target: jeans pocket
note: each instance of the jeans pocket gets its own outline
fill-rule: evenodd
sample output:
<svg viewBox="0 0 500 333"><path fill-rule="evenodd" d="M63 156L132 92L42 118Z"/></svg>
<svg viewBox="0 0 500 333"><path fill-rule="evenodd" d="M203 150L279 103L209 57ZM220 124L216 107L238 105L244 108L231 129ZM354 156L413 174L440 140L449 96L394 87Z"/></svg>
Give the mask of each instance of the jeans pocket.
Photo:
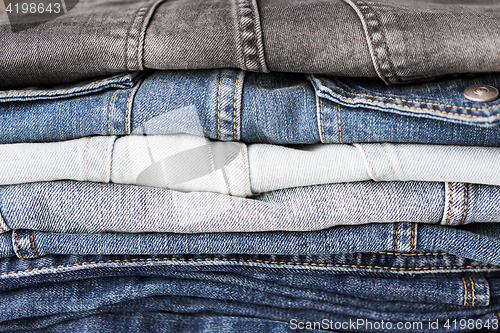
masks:
<svg viewBox="0 0 500 333"><path fill-rule="evenodd" d="M448 122L485 127L497 126L500 121L500 98L489 102L474 102L467 99L464 94L466 88L477 85L487 85L500 89L500 76L496 75L465 78L458 78L421 84L390 86L385 85L382 81L373 79L356 79L311 75L309 78L318 97L329 100L342 106L383 112L379 115L383 117L389 113L412 117L432 119Z"/></svg>
<svg viewBox="0 0 500 333"><path fill-rule="evenodd" d="M144 74L141 72L130 72L108 77L97 79L82 81L77 83L57 86L50 88L32 87L18 90L0 91L0 102L28 101L41 100L61 99L90 94L102 91L110 88L127 89L132 88Z"/></svg>

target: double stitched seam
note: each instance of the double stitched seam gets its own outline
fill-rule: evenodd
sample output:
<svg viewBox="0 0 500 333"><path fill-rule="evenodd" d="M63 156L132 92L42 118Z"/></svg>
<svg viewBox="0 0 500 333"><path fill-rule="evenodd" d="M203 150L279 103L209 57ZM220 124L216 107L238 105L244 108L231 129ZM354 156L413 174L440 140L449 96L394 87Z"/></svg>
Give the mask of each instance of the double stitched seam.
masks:
<svg viewBox="0 0 500 333"><path fill-rule="evenodd" d="M398 224L396 221L395 228L395 239L394 252L397 252L397 243L398 239L397 241L398 235Z"/></svg>
<svg viewBox="0 0 500 333"><path fill-rule="evenodd" d="M448 255L448 253L414 253L410 254L406 253L397 253L381 251L376 253L390 255L394 255L399 256L397 255L406 256L428 256L433 255L431 256L444 255Z"/></svg>
<svg viewBox="0 0 500 333"><path fill-rule="evenodd" d="M325 133L324 129L323 114L323 106L322 99L321 97L317 97L319 98L320 108L320 125L321 129L323 141L323 143L326 143Z"/></svg>
<svg viewBox="0 0 500 333"><path fill-rule="evenodd" d="M85 177L85 181L88 181L88 145L91 138L89 137L87 140L85 148L84 159L84 163Z"/></svg>
<svg viewBox="0 0 500 333"><path fill-rule="evenodd" d="M463 306L466 306L467 302L467 287L465 279L462 276L463 286L464 284L464 289L465 293L464 298Z"/></svg>
<svg viewBox="0 0 500 333"><path fill-rule="evenodd" d="M415 228L415 223L412 223L411 228L411 252L414 252L414 244Z"/></svg>
<svg viewBox="0 0 500 333"><path fill-rule="evenodd" d="M220 77L218 88L217 108L217 139L220 139L220 108L221 92L222 76L223 72L221 70Z"/></svg>
<svg viewBox="0 0 500 333"><path fill-rule="evenodd" d="M469 276L470 283L471 281L472 297L472 301L471 306L474 306L475 302L475 291L473 279L470 277Z"/></svg>
<svg viewBox="0 0 500 333"><path fill-rule="evenodd" d="M449 183L449 191L450 189L449 198L448 210L447 219L445 225L448 225L449 223L451 211L452 205L452 192L453 194L452 187L452 183Z"/></svg>
<svg viewBox="0 0 500 333"><path fill-rule="evenodd" d="M464 211L462 219L460 223L461 224L463 224L465 220L467 211L468 195L468 190L467 183L464 184L465 188L465 192L464 207Z"/></svg>
<svg viewBox="0 0 500 333"><path fill-rule="evenodd" d="M109 146L109 142L111 138L111 136L109 136L106 144L106 148L104 158L104 162L103 181L105 184L106 180L106 175L107 165L106 167L107 161L107 157Z"/></svg>
<svg viewBox="0 0 500 333"><path fill-rule="evenodd" d="M338 121L339 135L339 139L340 143L343 143L342 138L341 122L340 113L341 109L340 108L340 104L337 104L338 110Z"/></svg>
<svg viewBox="0 0 500 333"><path fill-rule="evenodd" d="M350 95L359 96L363 96L382 99L387 100L395 100L403 102L423 104L427 105L440 106L451 108L474 111L483 111L491 109L500 106L500 104L498 104L483 108L465 107L446 104L435 103L415 101L408 100L397 98L378 96L374 96L361 93L353 93L349 92L338 86L337 87L345 93ZM381 104L386 105L406 108L411 109L433 111L435 112L471 118L486 118L485 116L481 116L464 114L454 113L435 109L431 108L422 108L414 107L398 104L384 102L376 100L360 98L359 97L351 98L341 95L331 91L334 95L350 100L354 100L367 101ZM500 115L500 113L499 113L488 116L488 117ZM321 80L319 81L323 84Z"/></svg>
<svg viewBox="0 0 500 333"><path fill-rule="evenodd" d="M246 193L247 185L247 181L245 175L245 168L244 159L244 155L241 143L238 143L240 150L242 166L242 170L243 184L244 194L246 195L247 191ZM250 191L251 193L251 189L250 187Z"/></svg>
<svg viewBox="0 0 500 333"><path fill-rule="evenodd" d="M261 71L264 69L262 49L259 44L259 34L258 19L253 11L251 0L238 0L238 5L237 12L239 20L239 30L241 38L241 50L245 67L249 70L254 71Z"/></svg>
<svg viewBox="0 0 500 333"><path fill-rule="evenodd" d="M111 135L111 118L110 120L111 114L111 108L113 99L117 91L115 91L112 95L110 99L108 110L108 135Z"/></svg>
<svg viewBox="0 0 500 333"><path fill-rule="evenodd" d="M364 146L360 142L359 146L360 145L365 153L365 155L369 164L370 167L374 176L375 180L379 181L381 180L377 177L373 167L369 156Z"/></svg>
<svg viewBox="0 0 500 333"><path fill-rule="evenodd" d="M14 231L15 241L15 245L18 252L20 258L23 259L24 259L24 258L21 253L18 243L18 238L17 231Z"/></svg>
<svg viewBox="0 0 500 333"><path fill-rule="evenodd" d="M225 164L224 168L227 168L226 171L229 169L228 160L227 148L227 144L225 141L224 145L225 149ZM229 195L232 195L230 185L229 174L227 171L227 183L228 191Z"/></svg>
<svg viewBox="0 0 500 333"><path fill-rule="evenodd" d="M224 258L203 258L197 259L175 258L148 258L144 259L129 259L117 260L97 261L83 262L71 264L55 266L48 266L37 268L16 271L12 271L0 273L2 275L22 273L42 270L47 269L52 269L99 264L113 263L132 262L170 261L188 261L192 262L209 261L221 261L244 262L253 262L269 264L314 266L321 267L359 268L378 269L403 271L410 270L425 270L448 269L463 269L467 268L472 269L495 269L500 267L498 266L447 266L437 267L439 266L431 267L399 267L377 266L354 265L342 264L323 264L304 262L294 262L272 261L248 259Z"/></svg>
<svg viewBox="0 0 500 333"><path fill-rule="evenodd" d="M66 92L70 91L77 92L89 92L90 88L91 90L93 85L94 86L102 83L113 82L112 80L106 79L104 80L95 82L90 85L92 86L85 87L81 87L85 89L78 91L77 89L73 88L64 89L60 89L53 91L56 93ZM12 97L34 94L45 93L49 93L52 91L50 90L46 90L28 91L20 93L19 92L18 90L11 90L4 93L0 93L0 96L3 96L19 93L16 95ZM50 96L52 97L56 97L59 95L55 94L57 95Z"/></svg>
<svg viewBox="0 0 500 333"><path fill-rule="evenodd" d="M30 236L31 240L31 244L33 249L37 259L38 257L39 259L39 256L35 246L33 231L34 230L31 230L31 234Z"/></svg>
<svg viewBox="0 0 500 333"><path fill-rule="evenodd" d="M130 99L133 91L133 89L131 89L129 95L127 99L126 109L125 122L125 134L129 134L128 124L129 108Z"/></svg>
<svg viewBox="0 0 500 333"><path fill-rule="evenodd" d="M395 174L391 160L387 150L386 149L386 148L383 142L382 145L382 146L388 159L390 168L393 175L396 181L400 181L399 180Z"/></svg>
<svg viewBox="0 0 500 333"><path fill-rule="evenodd" d="M236 77L234 93L233 102L234 100L233 107L233 139L236 140L237 138L237 132L236 120L237 116L236 109L237 100L236 102L238 84L238 80L240 73L239 71Z"/></svg>

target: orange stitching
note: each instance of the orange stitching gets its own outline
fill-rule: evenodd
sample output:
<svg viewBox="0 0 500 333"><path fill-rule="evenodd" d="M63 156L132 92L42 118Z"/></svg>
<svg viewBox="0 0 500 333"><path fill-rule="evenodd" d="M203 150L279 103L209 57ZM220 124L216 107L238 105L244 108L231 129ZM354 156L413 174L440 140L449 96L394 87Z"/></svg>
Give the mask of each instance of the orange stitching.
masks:
<svg viewBox="0 0 500 333"><path fill-rule="evenodd" d="M449 223L451 210L452 204L452 183L449 183L450 194L449 201L449 206L448 210L447 219L445 225L448 225Z"/></svg>
<svg viewBox="0 0 500 333"><path fill-rule="evenodd" d="M500 106L500 104L494 105L484 108L477 108L456 106L447 104L434 103L413 101L402 99L389 97L366 95L368 94L359 94L348 92L338 86L337 87L341 90L346 93L355 96L361 95L363 96L375 98L380 98L388 100L398 100L403 102L423 104L437 106L441 106L459 109L462 109L476 111L481 111L488 110L492 108ZM343 96L331 91L335 95L351 100L361 100L395 106L412 109L431 111L453 115L461 116L471 118L485 118L487 117L479 116L467 115L437 110L430 108L423 108L411 107L403 105L387 103L369 99L355 98L350 98ZM498 113L490 116L495 116L500 115L500 113ZM320 79L321 84L325 85L324 84Z"/></svg>
<svg viewBox="0 0 500 333"><path fill-rule="evenodd" d="M243 150L242 147L241 143L238 143L240 150L241 155L242 169L243 182L244 188L244 193L246 196L246 191L247 179L246 179L244 171L245 171L244 158ZM251 192L251 187L250 190Z"/></svg>
<svg viewBox="0 0 500 333"><path fill-rule="evenodd" d="M367 158L367 160L372 171L375 179L379 181L381 180L377 177L373 167L371 161L367 152L362 143L358 144L361 146L365 153L365 155Z"/></svg>
<svg viewBox="0 0 500 333"><path fill-rule="evenodd" d="M226 166L228 165L227 162L228 164L227 153L227 144L228 143L224 142L225 150L225 158ZM229 174L227 174L227 184L229 195L232 195L229 182Z"/></svg>
<svg viewBox="0 0 500 333"><path fill-rule="evenodd" d="M221 70L220 77L219 85L218 89L218 93L217 116L217 125L218 131L217 138L220 139L220 100L221 90L222 76L223 72Z"/></svg>
<svg viewBox="0 0 500 333"><path fill-rule="evenodd" d="M397 252L397 245L398 229L398 224L396 221L395 228L395 241L394 252Z"/></svg>
<svg viewBox="0 0 500 333"><path fill-rule="evenodd" d="M467 287L465 279L462 276L462 279L464 286L465 293L463 306L466 306L467 300Z"/></svg>
<svg viewBox="0 0 500 333"><path fill-rule="evenodd" d="M234 96L233 101L234 99L233 110L233 127L234 133L233 137L235 141L236 139L236 117L236 99L238 83L238 80L240 73L239 71L236 77L235 84Z"/></svg>
<svg viewBox="0 0 500 333"><path fill-rule="evenodd" d="M31 243L35 254L38 259L39 256L36 249L34 239L33 230L31 230Z"/></svg>
<svg viewBox="0 0 500 333"><path fill-rule="evenodd" d="M317 97L319 98L320 106L320 119L321 129L322 133L323 143L326 143L325 133L324 130L323 113L323 105L321 97Z"/></svg>
<svg viewBox="0 0 500 333"><path fill-rule="evenodd" d="M415 223L412 223L411 238L411 252L415 251L414 250L414 235Z"/></svg>
<svg viewBox="0 0 500 333"><path fill-rule="evenodd" d="M73 90L77 90L78 89L74 87L72 88L67 89L47 90L27 91L23 92L19 92L19 90L12 90L8 91L5 93L1 93L0 96L5 96L14 93L14 95L17 91L17 95L13 97L33 94L50 92L52 91L62 93L60 92L65 92ZM113 82L113 80L107 79L104 80L95 82L90 84L90 86L94 86L101 83L108 82ZM80 87L80 88L84 88L85 86L84 87Z"/></svg>
<svg viewBox="0 0 500 333"><path fill-rule="evenodd" d="M17 235L17 231L14 231L15 238L15 242L18 253L20 258L23 259L24 259L24 258L21 253L18 243Z"/></svg>
<svg viewBox="0 0 500 333"><path fill-rule="evenodd" d="M448 255L448 253L415 253L411 254L407 253L397 253L381 251L376 253L383 254L391 255L414 256L426 256L431 255L435 256L440 255Z"/></svg>
<svg viewBox="0 0 500 333"><path fill-rule="evenodd" d="M341 112L340 105L341 104L337 104L338 108L338 123L339 131L340 143L343 143L342 138L341 125L340 110Z"/></svg>
<svg viewBox="0 0 500 333"><path fill-rule="evenodd" d="M85 181L88 181L88 145L91 138L90 136L87 140L85 150L84 156L85 170Z"/></svg>
<svg viewBox="0 0 500 333"><path fill-rule="evenodd" d="M460 224L463 224L465 220L467 211L468 196L468 192L467 183L465 183L465 204L463 216Z"/></svg>
<svg viewBox="0 0 500 333"><path fill-rule="evenodd" d="M125 126L125 134L129 134L128 129L128 121L129 105L130 99L133 91L133 87L130 91L127 101L126 109Z"/></svg>
<svg viewBox="0 0 500 333"><path fill-rule="evenodd" d="M109 146L109 142L111 138L111 136L109 136L106 145L106 149L104 159L104 165L103 180L104 184L106 181L106 170L107 154Z"/></svg>
<svg viewBox="0 0 500 333"><path fill-rule="evenodd" d="M399 180L395 174L395 172L393 168L391 160L387 150L385 146L383 142L382 144L381 144L384 150L389 161L389 166L390 164L391 171L395 179L395 180L399 181Z"/></svg>
<svg viewBox="0 0 500 333"><path fill-rule="evenodd" d="M472 301L471 305L474 306L475 300L475 292L473 279L470 277L469 276L470 283L471 281L472 295Z"/></svg>
<svg viewBox="0 0 500 333"><path fill-rule="evenodd" d="M322 267L332 267L355 268L381 269L390 270L399 270L397 271L413 270L417 271L424 270L447 269L495 269L500 268L499 266L445 266L423 267L398 267L376 266L330 264L326 264L294 262L283 262L247 259L225 258L209 258L197 259L175 258L148 258L142 259L131 259L115 260L99 261L83 262L79 263L55 266L48 266L37 268L17 271L13 271L0 273L2 275L22 273L47 269L68 268L66 267L82 266L94 264L110 263L133 262L162 261L172 260L173 261L230 261L251 262L255 262L269 264L287 264L302 265Z"/></svg>
<svg viewBox="0 0 500 333"><path fill-rule="evenodd" d="M111 109L112 101L117 91L115 91L112 95L110 101L108 109L108 134L111 135L111 129L110 131L111 125L110 121Z"/></svg>

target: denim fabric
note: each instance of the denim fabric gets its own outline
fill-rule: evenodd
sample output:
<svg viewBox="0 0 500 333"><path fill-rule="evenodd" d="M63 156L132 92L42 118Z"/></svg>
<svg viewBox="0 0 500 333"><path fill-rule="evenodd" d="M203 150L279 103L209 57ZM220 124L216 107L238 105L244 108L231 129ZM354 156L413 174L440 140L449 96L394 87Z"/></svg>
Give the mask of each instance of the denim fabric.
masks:
<svg viewBox="0 0 500 333"><path fill-rule="evenodd" d="M295 256L315 254L335 254L388 251L411 253L415 251L444 252L494 265L500 265L500 228L497 223L472 224L455 228L441 226L411 223L400 223L379 224L339 227L318 231L300 232L219 233L185 234L162 233L134 234L107 233L103 234L74 234L50 233L21 229L0 235L0 258L16 257L23 259L39 258L50 254L63 255L165 255L173 253L182 254L223 253L291 255Z"/></svg>
<svg viewBox="0 0 500 333"><path fill-rule="evenodd" d="M439 1L393 0L356 1L326 0L301 1L293 0L209 0L176 0L172 1L150 0L133 1L129 0L81 0L65 14L49 21L38 15L28 16L29 23L10 22L7 13L0 15L0 46L3 52L0 61L0 88L69 82L90 77L148 68L163 69L238 68L253 71L275 71L317 73L356 77L378 77L388 83L402 83L450 74L497 72L500 64L496 51L500 44L500 34L496 28L500 19L500 6L496 1L484 0Z"/></svg>
<svg viewBox="0 0 500 333"><path fill-rule="evenodd" d="M428 322L438 321L439 332L465 332L458 327L444 328L445 320L471 318L498 323L498 315L500 290L499 267L443 253L419 253L407 254L388 252L384 253L356 253L348 255L331 255L283 256L230 254L210 255L171 255L167 257L111 256L48 256L35 260L22 260L14 258L0 260L0 331L11 332L28 330L38 332L255 332L293 332L292 321L320 321L324 319L340 322L359 320L392 322L395 328L398 322L423 321L422 326L407 330L393 329L398 332L430 332ZM357 329L330 329L337 332L376 332L360 325Z"/></svg>
<svg viewBox="0 0 500 333"><path fill-rule="evenodd" d="M60 142L44 143L25 143L0 145L0 185L6 185L69 179L73 180L150 186L188 192L196 191L220 193L243 197L258 193L296 187L368 180L383 181L426 181L461 182L500 186L500 176L496 170L500 167L500 148L480 147L406 144L358 144L354 146L343 144L311 145L292 148L274 145L256 144L250 145L234 142L209 141L202 137L183 134L172 135L130 136L117 138L113 136L98 136Z"/></svg>
<svg viewBox="0 0 500 333"><path fill-rule="evenodd" d="M500 76L485 76L478 78L462 78L431 83L388 87L379 81L277 73L261 74L232 70L201 71L157 71L146 77L140 73L122 74L114 77L45 89L38 88L0 92L0 143L7 143L67 140L92 135L160 134L187 133L221 140L287 144L375 142L404 142L491 146L500 146L500 132L498 128L500 109L498 100L487 103L470 102L463 95L463 91L471 85L486 84L500 88Z"/></svg>
<svg viewBox="0 0 500 333"><path fill-rule="evenodd" d="M69 182L51 182L26 184L0 187L0 231L5 232L17 229L30 229L54 233L157 232L192 233L217 232L250 232L279 230L296 231L309 231L329 228L338 225L353 225L380 222L409 222L439 224L448 226L481 222L500 222L500 187L458 183L398 182L376 183L372 182L346 183L269 192L250 199L211 193L184 193L160 189L108 184Z"/></svg>

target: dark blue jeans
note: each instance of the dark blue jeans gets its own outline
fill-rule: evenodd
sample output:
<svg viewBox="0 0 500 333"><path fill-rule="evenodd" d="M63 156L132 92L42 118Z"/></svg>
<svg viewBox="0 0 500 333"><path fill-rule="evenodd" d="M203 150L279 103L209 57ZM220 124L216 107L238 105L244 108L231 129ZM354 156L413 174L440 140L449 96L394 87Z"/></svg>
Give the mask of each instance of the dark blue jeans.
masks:
<svg viewBox="0 0 500 333"><path fill-rule="evenodd" d="M299 331L374 332L380 331L389 332L467 332L489 326L491 331L498 331L500 302L500 267L439 252L397 253L393 252L338 254L314 254L304 255L182 254L172 254L161 256L47 256L36 260L0 259L0 331L7 332L29 331L40 332L291 332ZM317 328L313 330L300 329L308 327Z"/></svg>

